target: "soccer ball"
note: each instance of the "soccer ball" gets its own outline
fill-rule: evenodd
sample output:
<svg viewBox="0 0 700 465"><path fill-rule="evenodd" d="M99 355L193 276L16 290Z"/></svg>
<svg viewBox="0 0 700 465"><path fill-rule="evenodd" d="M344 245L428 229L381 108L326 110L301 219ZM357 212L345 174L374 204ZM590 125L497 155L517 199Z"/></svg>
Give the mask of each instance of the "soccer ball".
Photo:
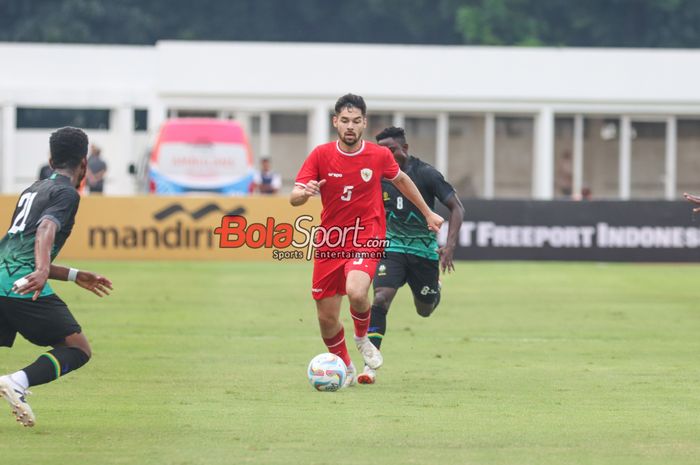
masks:
<svg viewBox="0 0 700 465"><path fill-rule="evenodd" d="M323 353L314 357L309 364L307 372L309 382L317 391L336 391L343 387L347 374L347 369L345 364L341 358L331 353Z"/></svg>

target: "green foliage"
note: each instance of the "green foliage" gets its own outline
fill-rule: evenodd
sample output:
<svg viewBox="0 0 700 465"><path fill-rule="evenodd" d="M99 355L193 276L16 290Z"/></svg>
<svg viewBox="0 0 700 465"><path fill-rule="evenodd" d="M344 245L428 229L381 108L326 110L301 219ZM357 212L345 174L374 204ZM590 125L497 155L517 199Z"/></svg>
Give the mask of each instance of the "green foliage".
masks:
<svg viewBox="0 0 700 465"><path fill-rule="evenodd" d="M512 45L639 47L700 47L700 2L692 0L357 0L353 3L310 0L291 2L284 0L146 0L0 0L0 41L150 44L162 39L374 43Z"/></svg>
<svg viewBox="0 0 700 465"><path fill-rule="evenodd" d="M590 0L577 2L561 0L480 0L471 4L458 7L456 16L458 30L462 33L465 43L493 45L606 46L611 47L700 47L700 2L692 0Z"/></svg>
<svg viewBox="0 0 700 465"><path fill-rule="evenodd" d="M458 9L457 14L457 26L462 32L466 42L484 45L542 45L540 37L543 24L535 18L524 13L527 9L527 0L484 0L481 5L465 6Z"/></svg>
<svg viewBox="0 0 700 465"><path fill-rule="evenodd" d="M151 43L159 38L153 34L157 16L141 7L139 0L124 0L109 2L98 0L63 0L59 1L43 0L2 0L0 4L0 40L15 41L84 43Z"/></svg>

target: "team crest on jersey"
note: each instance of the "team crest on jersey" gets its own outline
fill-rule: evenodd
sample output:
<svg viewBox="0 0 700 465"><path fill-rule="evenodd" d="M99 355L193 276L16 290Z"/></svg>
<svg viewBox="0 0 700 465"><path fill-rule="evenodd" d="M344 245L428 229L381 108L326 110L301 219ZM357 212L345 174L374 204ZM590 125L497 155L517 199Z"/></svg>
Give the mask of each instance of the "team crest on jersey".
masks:
<svg viewBox="0 0 700 465"><path fill-rule="evenodd" d="M372 174L373 174L372 170L368 168L365 168L360 171L360 172L362 179L366 182L367 182L372 178Z"/></svg>
<svg viewBox="0 0 700 465"><path fill-rule="evenodd" d="M384 201L388 201L390 200L390 196L388 192L384 191L383 194L383 199Z"/></svg>
<svg viewBox="0 0 700 465"><path fill-rule="evenodd" d="M385 276L386 274L386 266L383 264L381 264L378 268L378 276Z"/></svg>

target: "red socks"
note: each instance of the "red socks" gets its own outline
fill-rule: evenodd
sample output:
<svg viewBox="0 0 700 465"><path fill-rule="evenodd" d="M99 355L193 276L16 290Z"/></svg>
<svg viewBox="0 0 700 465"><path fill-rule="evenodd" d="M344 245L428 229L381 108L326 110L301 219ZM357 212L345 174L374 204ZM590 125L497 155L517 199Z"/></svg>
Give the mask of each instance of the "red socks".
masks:
<svg viewBox="0 0 700 465"><path fill-rule="evenodd" d="M349 355L345 341L344 330L341 326L340 332L331 338L323 338L324 342L327 347L329 352L334 354L340 357L344 362L347 366L351 363L351 359Z"/></svg>
<svg viewBox="0 0 700 465"><path fill-rule="evenodd" d="M371 312L367 311L363 313L358 312L351 307L350 311L354 324L355 337L363 337L367 335L371 317Z"/></svg>
<svg viewBox="0 0 700 465"><path fill-rule="evenodd" d="M347 366L351 363L351 359L349 355L345 341L344 332L344 328L341 327L340 331L334 336L330 338L323 338L323 340L328 349L328 352L332 353L340 357ZM369 311L362 313L356 311L352 308L349 308L353 319L355 336L358 337L363 337L367 335L371 317L371 311Z"/></svg>

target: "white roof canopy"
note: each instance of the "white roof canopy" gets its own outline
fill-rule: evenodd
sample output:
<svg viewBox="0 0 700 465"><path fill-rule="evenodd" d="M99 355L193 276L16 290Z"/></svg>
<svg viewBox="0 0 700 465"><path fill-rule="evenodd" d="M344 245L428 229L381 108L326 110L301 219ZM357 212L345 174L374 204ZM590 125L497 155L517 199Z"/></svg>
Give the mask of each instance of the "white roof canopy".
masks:
<svg viewBox="0 0 700 465"><path fill-rule="evenodd" d="M0 63L4 64L0 78L0 101L11 101L17 104L68 105L100 105L112 102L141 105L158 98L189 98L300 99L332 103L341 93L354 92L383 105L392 102L409 102L447 108L465 103L560 104L639 104L685 106L700 106L700 88L695 81L700 74L700 50L535 48L322 44L297 43L211 42L163 41L154 46L122 46L0 43Z"/></svg>

